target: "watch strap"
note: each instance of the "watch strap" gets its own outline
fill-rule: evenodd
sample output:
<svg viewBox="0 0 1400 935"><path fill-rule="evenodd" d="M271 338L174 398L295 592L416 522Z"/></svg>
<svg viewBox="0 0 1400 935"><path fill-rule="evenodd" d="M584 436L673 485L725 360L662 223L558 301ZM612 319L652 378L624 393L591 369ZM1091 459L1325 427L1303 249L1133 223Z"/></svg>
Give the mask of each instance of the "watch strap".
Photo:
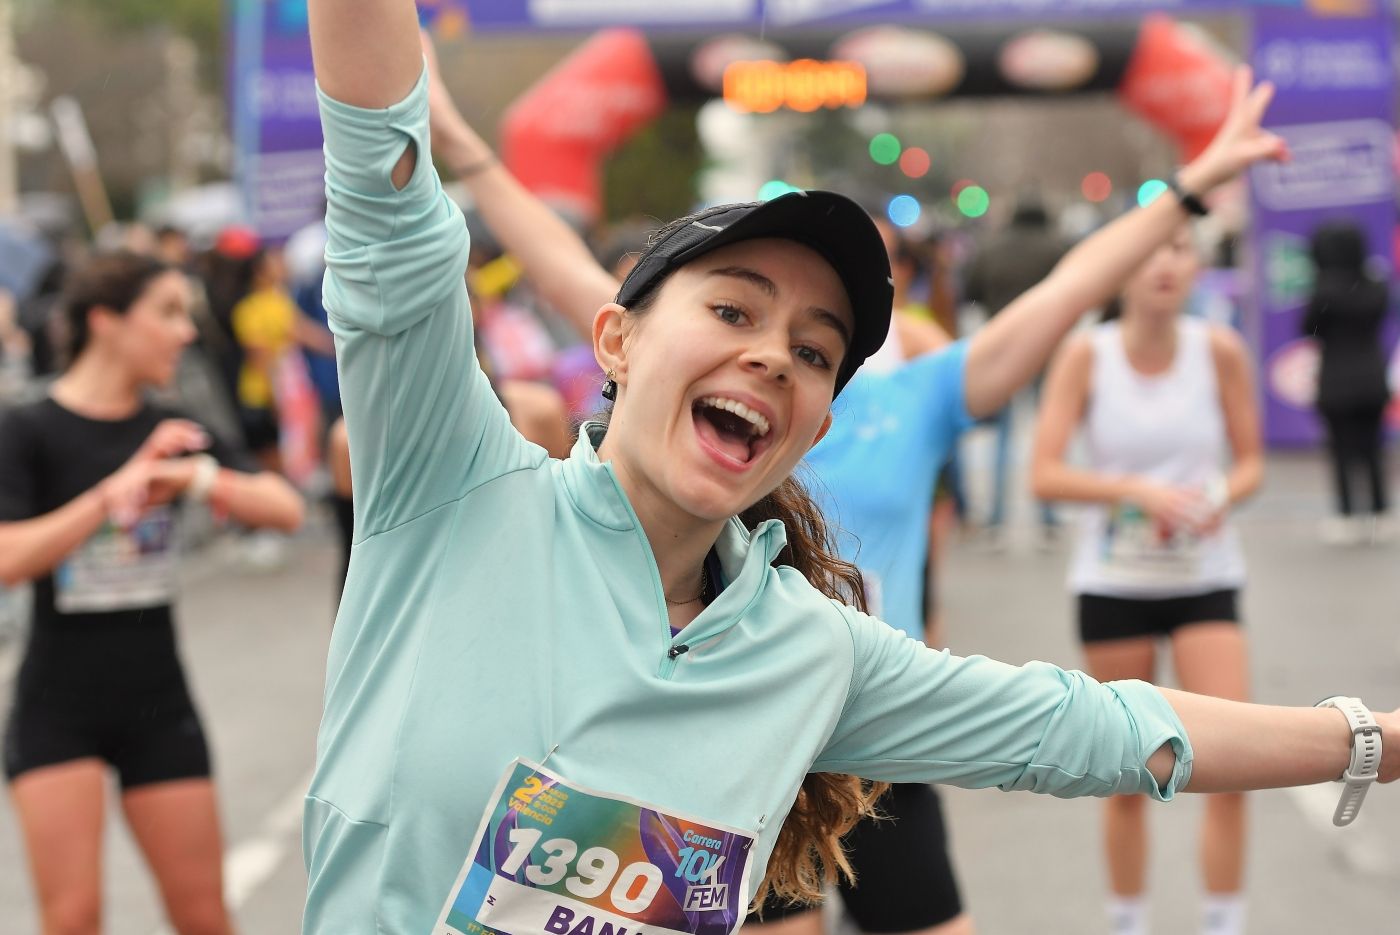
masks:
<svg viewBox="0 0 1400 935"><path fill-rule="evenodd" d="M1346 718L1353 734L1351 760L1348 767L1337 781L1344 783L1344 788L1333 816L1333 824L1340 827L1351 824L1359 813L1367 792L1377 778L1381 759L1382 745L1381 730L1370 710L1356 697L1333 696L1318 703L1317 707L1332 707L1341 712Z"/></svg>
<svg viewBox="0 0 1400 935"><path fill-rule="evenodd" d="M1191 214L1198 217L1203 217L1209 214L1209 209L1200 197L1196 194L1187 190L1182 184L1177 176L1174 174L1167 179L1167 185L1177 198L1180 204Z"/></svg>

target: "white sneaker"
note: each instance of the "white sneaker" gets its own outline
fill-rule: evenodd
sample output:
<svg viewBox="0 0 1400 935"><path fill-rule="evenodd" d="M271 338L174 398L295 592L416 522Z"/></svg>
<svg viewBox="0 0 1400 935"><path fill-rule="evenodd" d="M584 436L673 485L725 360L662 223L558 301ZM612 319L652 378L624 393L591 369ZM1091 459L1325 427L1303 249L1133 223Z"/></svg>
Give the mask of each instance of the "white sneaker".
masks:
<svg viewBox="0 0 1400 935"><path fill-rule="evenodd" d="M1318 531L1319 538L1322 543L1332 546L1347 546L1354 545L1361 541L1362 529L1356 523L1355 518L1349 516L1335 515L1324 518L1319 524Z"/></svg>
<svg viewBox="0 0 1400 935"><path fill-rule="evenodd" d="M1371 545L1383 545L1395 541L1397 534L1396 522L1390 514L1374 514L1358 518L1360 533L1360 542Z"/></svg>
<svg viewBox="0 0 1400 935"><path fill-rule="evenodd" d="M243 549L243 559L247 567L255 571L272 571L282 567L287 557L288 549L286 535L270 530L260 530L246 536Z"/></svg>

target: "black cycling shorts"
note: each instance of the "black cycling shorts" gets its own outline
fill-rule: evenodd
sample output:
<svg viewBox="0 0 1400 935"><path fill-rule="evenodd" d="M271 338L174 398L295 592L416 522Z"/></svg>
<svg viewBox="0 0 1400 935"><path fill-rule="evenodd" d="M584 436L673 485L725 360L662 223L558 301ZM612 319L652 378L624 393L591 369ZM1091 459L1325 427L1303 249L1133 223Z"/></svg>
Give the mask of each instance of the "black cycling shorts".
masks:
<svg viewBox="0 0 1400 935"><path fill-rule="evenodd" d="M87 758L101 759L117 770L123 790L158 782L211 776L210 759L203 729L190 697L183 689L139 700L104 701L95 697L89 705L66 703L59 707L18 696L10 715L4 740L4 769L10 782L31 770Z"/></svg>
<svg viewBox="0 0 1400 935"><path fill-rule="evenodd" d="M963 908L947 845L947 836L938 795L932 786L922 784L895 784L879 802L880 818L863 820L843 839L856 877L854 885L844 880L838 888L842 903L859 929L865 933L897 933L914 931L946 923L962 913ZM813 906L791 904L769 897L759 913L751 913L746 924L772 923L813 910Z"/></svg>
<svg viewBox="0 0 1400 935"><path fill-rule="evenodd" d="M1078 595L1078 615L1081 640L1086 643L1131 638L1169 636L1178 627L1193 623L1220 621L1238 623L1238 590L1226 589L1193 596L1153 599L1126 598L1087 594Z"/></svg>

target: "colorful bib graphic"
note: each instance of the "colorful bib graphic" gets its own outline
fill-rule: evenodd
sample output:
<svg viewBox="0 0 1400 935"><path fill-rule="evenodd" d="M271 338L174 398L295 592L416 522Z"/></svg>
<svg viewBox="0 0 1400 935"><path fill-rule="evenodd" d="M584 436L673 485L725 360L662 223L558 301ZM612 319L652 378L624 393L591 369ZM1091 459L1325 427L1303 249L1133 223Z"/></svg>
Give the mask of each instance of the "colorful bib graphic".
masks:
<svg viewBox="0 0 1400 935"><path fill-rule="evenodd" d="M174 597L176 568L174 543L175 513L168 505L150 511L135 525L127 529L107 522L76 550L54 571L55 607L61 613L106 612L153 607L169 604Z"/></svg>
<svg viewBox="0 0 1400 935"><path fill-rule="evenodd" d="M1101 574L1107 582L1129 586L1150 586L1167 588L1192 585L1198 575L1201 561L1201 539L1185 530L1165 528L1133 505L1115 507L1110 513L1101 544Z"/></svg>
<svg viewBox="0 0 1400 935"><path fill-rule="evenodd" d="M496 789L471 847L472 856L459 874L433 935L535 935L542 932L563 935L721 935L736 930L745 917L749 897L747 883L754 838L744 832L664 812L641 802L573 785L537 764L516 759Z"/></svg>

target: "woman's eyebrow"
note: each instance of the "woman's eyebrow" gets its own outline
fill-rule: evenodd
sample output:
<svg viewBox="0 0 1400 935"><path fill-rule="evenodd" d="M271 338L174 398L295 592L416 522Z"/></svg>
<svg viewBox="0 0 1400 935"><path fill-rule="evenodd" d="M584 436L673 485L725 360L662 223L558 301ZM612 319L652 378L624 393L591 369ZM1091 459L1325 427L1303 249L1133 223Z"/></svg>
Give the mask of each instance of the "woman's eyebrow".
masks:
<svg viewBox="0 0 1400 935"><path fill-rule="evenodd" d="M824 308L815 307L810 310L813 318L837 331L847 348L851 346L852 338L851 330L841 318L834 313Z"/></svg>
<svg viewBox="0 0 1400 935"><path fill-rule="evenodd" d="M708 271L707 276L722 276L740 279L758 287L771 297L776 297L778 290L776 285L770 278L755 270L745 267L731 266Z"/></svg>

